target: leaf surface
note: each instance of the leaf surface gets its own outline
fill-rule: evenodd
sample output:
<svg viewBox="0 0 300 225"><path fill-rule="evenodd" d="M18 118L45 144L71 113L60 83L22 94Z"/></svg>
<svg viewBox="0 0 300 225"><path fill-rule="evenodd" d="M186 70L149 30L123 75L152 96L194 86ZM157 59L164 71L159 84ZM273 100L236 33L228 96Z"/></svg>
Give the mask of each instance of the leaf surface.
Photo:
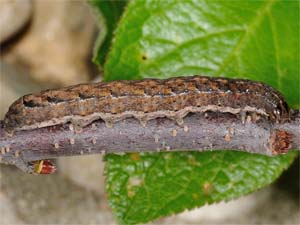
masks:
<svg viewBox="0 0 300 225"><path fill-rule="evenodd" d="M94 7L97 15L97 22L99 23L100 31L94 49L94 53L93 60L98 66L102 67L104 63L112 41L113 37L113 32L117 25L119 19L122 13L127 2L126 0L120 1L108 0L102 1L104 0L89 0L90 4Z"/></svg>
<svg viewBox="0 0 300 225"><path fill-rule="evenodd" d="M105 68L105 80L138 79L149 77L164 78L175 76L202 74L216 76L236 77L262 81L276 88L282 92L292 107L299 108L300 89L299 26L299 1L271 1L266 1L133 1L129 4L121 23L116 32L115 43L110 53Z"/></svg>
<svg viewBox="0 0 300 225"><path fill-rule="evenodd" d="M252 192L273 182L290 164L294 160L295 153L276 157L270 157L240 152L229 151L223 152L194 152L143 153L134 153L122 155L115 155L111 154L106 156L106 174L107 190L110 204L115 215L120 224L134 224L145 223L163 216L166 216L186 210L217 202L230 200Z"/></svg>

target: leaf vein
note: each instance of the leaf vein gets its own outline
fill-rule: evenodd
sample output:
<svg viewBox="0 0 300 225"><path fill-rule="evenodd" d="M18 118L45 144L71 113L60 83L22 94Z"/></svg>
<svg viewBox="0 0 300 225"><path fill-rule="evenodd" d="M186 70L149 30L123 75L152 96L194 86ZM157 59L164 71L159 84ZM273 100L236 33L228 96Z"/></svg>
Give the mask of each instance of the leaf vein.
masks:
<svg viewBox="0 0 300 225"><path fill-rule="evenodd" d="M262 7L257 10L257 13L253 20L249 23L248 28L246 29L244 34L237 43L229 55L225 58L218 71L216 71L215 76L220 76L223 71L224 71L226 67L231 61L235 54L238 55L237 53L239 52L242 47L244 43L248 39L251 32L258 26L262 19L265 14L267 13L274 3L274 0L268 0L270 1L266 1L266 2Z"/></svg>

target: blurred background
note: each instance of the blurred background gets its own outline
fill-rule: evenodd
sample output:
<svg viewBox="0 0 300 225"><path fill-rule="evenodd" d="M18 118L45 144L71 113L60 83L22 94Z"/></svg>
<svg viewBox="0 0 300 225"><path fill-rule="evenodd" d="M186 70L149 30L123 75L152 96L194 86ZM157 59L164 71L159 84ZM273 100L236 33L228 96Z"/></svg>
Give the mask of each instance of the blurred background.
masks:
<svg viewBox="0 0 300 225"><path fill-rule="evenodd" d="M10 104L22 95L48 88L54 88L86 82L101 81L101 75L91 61L93 48L97 35L102 30L97 27L91 8L85 1L75 0L0 0L0 41L1 47L0 70L0 117L3 118ZM101 156L90 156L66 158L57 160L58 170L57 174L46 176L36 176L25 174L13 167L1 165L0 184L0 224L115 224L105 193L104 163ZM253 194L228 203L222 203L204 207L156 221L150 224L300 224L299 173L299 159L297 159L289 170L284 173L274 184Z"/></svg>

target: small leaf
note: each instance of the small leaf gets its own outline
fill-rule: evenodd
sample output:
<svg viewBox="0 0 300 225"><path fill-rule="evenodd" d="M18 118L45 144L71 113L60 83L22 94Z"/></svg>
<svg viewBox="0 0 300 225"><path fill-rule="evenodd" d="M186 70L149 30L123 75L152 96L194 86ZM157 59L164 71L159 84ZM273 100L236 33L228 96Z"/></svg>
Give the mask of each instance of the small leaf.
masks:
<svg viewBox="0 0 300 225"><path fill-rule="evenodd" d="M127 2L126 0L120 1L108 0L102 1L104 0L89 0L90 4L95 8L98 14L97 21L100 28L100 32L98 37L94 48L94 52L93 61L99 66L103 66L112 41L113 32L117 25L117 23L122 13Z"/></svg>
<svg viewBox="0 0 300 225"><path fill-rule="evenodd" d="M270 157L240 152L228 151L224 152L204 152L158 153L154 154L146 153L135 153L123 155L115 155L111 154L106 157L106 166L107 188L110 204L120 224L130 224L145 223L159 217L165 216L180 212L207 204L222 201L226 201L252 192L271 183L288 167L293 160L296 153L294 152L286 155L275 157Z"/></svg>

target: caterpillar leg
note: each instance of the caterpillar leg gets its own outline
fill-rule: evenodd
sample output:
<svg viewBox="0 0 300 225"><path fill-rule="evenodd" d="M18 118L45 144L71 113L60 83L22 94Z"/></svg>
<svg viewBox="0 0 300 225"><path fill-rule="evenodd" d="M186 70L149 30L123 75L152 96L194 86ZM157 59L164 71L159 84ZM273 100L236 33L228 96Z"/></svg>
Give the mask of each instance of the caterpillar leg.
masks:
<svg viewBox="0 0 300 225"><path fill-rule="evenodd" d="M33 168L35 174L51 174L55 172L56 170L56 169L55 165L50 162L52 161L46 160L37 160L39 161L34 161Z"/></svg>

